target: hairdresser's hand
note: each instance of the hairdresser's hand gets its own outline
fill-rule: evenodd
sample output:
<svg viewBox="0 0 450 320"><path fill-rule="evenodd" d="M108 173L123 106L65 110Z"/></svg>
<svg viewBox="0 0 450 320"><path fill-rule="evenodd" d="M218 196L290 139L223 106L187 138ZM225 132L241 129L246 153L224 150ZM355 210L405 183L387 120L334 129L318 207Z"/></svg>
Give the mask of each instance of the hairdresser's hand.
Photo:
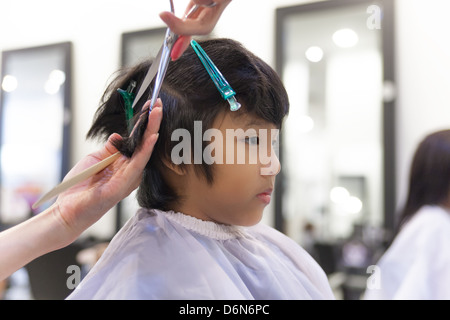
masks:
<svg viewBox="0 0 450 320"><path fill-rule="evenodd" d="M214 28L223 12L231 0L191 0L187 8L186 13L195 5L202 5L189 19L180 19L170 12L162 12L160 15L161 18L175 34L181 35L172 49L172 60L177 60L187 48L189 45L192 35L205 35L210 33ZM206 7L213 2L217 4L213 7Z"/></svg>
<svg viewBox="0 0 450 320"><path fill-rule="evenodd" d="M85 230L98 220L111 208L117 203L132 192L140 183L143 171L151 155L158 136L159 127L162 119L162 104L159 99L150 115L142 146L134 154L130 160L123 155L107 168L96 175L60 194L56 201L50 208L20 224L0 233L0 281L6 278L14 272L36 258L47 253L69 245ZM67 174L66 178L73 176L94 164L117 152L117 151L111 142L122 137L114 133L102 149L84 158Z"/></svg>
<svg viewBox="0 0 450 320"><path fill-rule="evenodd" d="M158 133L162 117L162 104L159 98L150 115L142 146L133 155L131 159L122 155L112 164L98 174L62 193L57 199L54 205L62 226L66 229L69 243L80 235L86 229L102 217L105 213L139 186L144 168L149 160L158 137ZM117 150L113 145L113 141L122 138L119 134L112 134L102 149L87 156L83 159L67 174L66 178L73 176L117 152ZM150 102L143 107L148 107Z"/></svg>

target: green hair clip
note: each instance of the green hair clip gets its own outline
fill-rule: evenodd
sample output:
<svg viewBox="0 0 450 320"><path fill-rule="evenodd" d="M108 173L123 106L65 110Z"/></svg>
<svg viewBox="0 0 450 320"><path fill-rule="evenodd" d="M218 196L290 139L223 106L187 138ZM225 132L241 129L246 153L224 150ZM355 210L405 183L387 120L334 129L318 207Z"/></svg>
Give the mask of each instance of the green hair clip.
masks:
<svg viewBox="0 0 450 320"><path fill-rule="evenodd" d="M241 108L241 104L236 100L235 96L236 94L219 70L201 47L195 40L191 40L191 45L194 50L207 71L223 98L229 102L231 111L236 111Z"/></svg>
<svg viewBox="0 0 450 320"><path fill-rule="evenodd" d="M133 110L133 103L135 98L135 94L133 92L136 86L136 81L131 81L126 91L120 88L116 91L118 91L122 97L124 101L125 109L126 120L129 134L131 134L131 132L133 128L132 119L134 115Z"/></svg>

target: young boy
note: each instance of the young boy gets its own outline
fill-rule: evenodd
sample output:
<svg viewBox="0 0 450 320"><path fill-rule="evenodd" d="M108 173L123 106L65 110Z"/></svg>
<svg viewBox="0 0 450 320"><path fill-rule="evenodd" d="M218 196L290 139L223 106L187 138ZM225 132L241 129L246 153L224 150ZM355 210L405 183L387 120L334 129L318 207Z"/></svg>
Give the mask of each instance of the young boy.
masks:
<svg viewBox="0 0 450 320"><path fill-rule="evenodd" d="M288 97L280 79L272 68L233 40L217 39L200 42L203 48L235 91L237 100L243 106L237 111L230 111L230 106L221 96L194 50L188 49L181 58L170 64L160 95L164 113L157 143L145 170L137 195L141 208L116 235L100 260L68 299L334 299L325 274L318 264L296 243L274 229L259 223L264 209L270 202L276 176L280 168L274 144L289 107ZM127 89L132 81L140 84L151 62L146 61L129 70L123 70L107 89L88 137L107 137L115 132L127 135L127 123L122 99L117 89ZM140 145L148 116L147 105L135 111L134 128L130 137L117 143L118 150L129 157Z"/></svg>

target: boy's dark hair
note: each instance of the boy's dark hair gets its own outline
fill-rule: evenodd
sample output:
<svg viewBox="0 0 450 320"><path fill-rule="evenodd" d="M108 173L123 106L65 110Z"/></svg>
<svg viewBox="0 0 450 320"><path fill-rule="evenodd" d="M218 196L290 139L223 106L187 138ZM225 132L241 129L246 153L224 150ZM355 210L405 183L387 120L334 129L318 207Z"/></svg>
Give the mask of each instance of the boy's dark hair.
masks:
<svg viewBox="0 0 450 320"><path fill-rule="evenodd" d="M186 128L194 137L194 121L201 121L203 132L210 129L215 118L220 112L230 112L228 102L224 101L193 49L189 48L179 59L170 63L160 94L163 105L163 118L159 132L159 138L152 155L144 171L143 178L137 194L138 202L141 207L158 209L166 211L170 209L169 205L179 200L177 195L163 178L162 171L164 167L162 159L170 161L171 151L179 142L171 141L172 132L177 129ZM282 122L288 112L289 106L288 96L279 77L271 67L235 41L227 39L216 39L198 42L219 69L236 92L236 98L243 106L235 115L248 114L260 118L281 128ZM145 61L131 68L120 70L103 95L100 106L96 113L92 126L87 134L88 138L101 138L106 139L113 133L118 133L125 137L128 133L123 100L117 89L127 89L131 81L137 81L137 92L152 61ZM117 143L118 151L129 157L139 147L148 122L148 112L144 112L132 136ZM203 175L208 183L213 183L213 166L204 163L199 165L194 165L197 172ZM142 107L153 89L153 83L137 104ZM140 108L136 107L135 118L139 117L141 113Z"/></svg>

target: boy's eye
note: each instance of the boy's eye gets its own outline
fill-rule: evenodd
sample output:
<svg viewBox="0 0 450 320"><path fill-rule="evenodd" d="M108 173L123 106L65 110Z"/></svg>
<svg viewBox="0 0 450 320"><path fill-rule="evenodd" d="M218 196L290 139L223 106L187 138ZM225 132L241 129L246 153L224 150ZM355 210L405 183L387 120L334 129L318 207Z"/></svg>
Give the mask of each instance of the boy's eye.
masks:
<svg viewBox="0 0 450 320"><path fill-rule="evenodd" d="M246 137L245 140L246 143L252 145L259 145L259 137L257 136L253 136L255 137Z"/></svg>
<svg viewBox="0 0 450 320"><path fill-rule="evenodd" d="M278 139L272 141L272 146L274 146L278 144Z"/></svg>

